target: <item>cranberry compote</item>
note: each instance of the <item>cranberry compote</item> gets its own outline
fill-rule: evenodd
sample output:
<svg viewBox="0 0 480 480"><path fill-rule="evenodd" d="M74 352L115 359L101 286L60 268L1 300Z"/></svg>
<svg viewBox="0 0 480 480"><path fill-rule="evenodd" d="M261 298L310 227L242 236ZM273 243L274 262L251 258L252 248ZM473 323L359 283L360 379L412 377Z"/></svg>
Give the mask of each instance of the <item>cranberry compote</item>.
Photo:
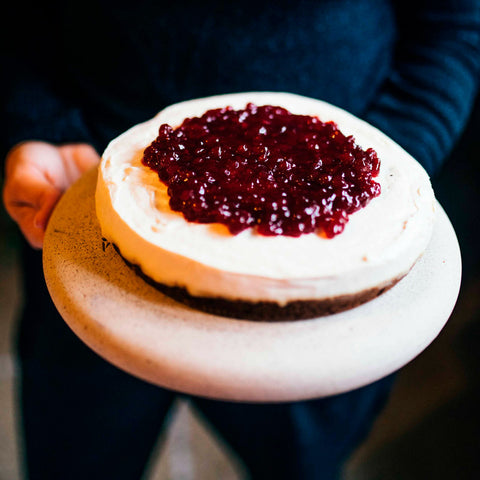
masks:
<svg viewBox="0 0 480 480"><path fill-rule="evenodd" d="M362 150L355 142L353 136L344 136L333 122L322 122L316 117L293 114L281 107L248 105L242 110L235 110L229 107L210 110L200 117L186 119L183 124L174 129L165 124L160 127L158 137L144 152L143 163L158 172L160 180L167 185L171 208L182 213L188 221L204 223L218 222L226 225L233 235L253 226L259 234L296 236L317 231L330 238L342 232L350 214L363 207L380 192L380 185L372 179L379 173L379 161L373 149Z"/></svg>

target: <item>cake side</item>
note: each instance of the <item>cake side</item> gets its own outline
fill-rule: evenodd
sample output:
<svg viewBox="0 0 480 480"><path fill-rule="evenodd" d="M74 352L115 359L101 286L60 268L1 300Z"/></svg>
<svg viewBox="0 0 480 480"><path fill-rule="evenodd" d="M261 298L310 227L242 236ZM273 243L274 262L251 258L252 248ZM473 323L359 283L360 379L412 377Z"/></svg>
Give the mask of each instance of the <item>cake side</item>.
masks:
<svg viewBox="0 0 480 480"><path fill-rule="evenodd" d="M192 308L208 313L232 318L267 322L290 321L316 318L338 313L354 308L383 294L399 282L405 275L392 279L386 283L360 292L328 298L304 300L292 300L283 304L273 301L234 300L220 297L192 296L184 287L170 286L155 281L144 273L138 265L133 264L124 258L117 246L113 245L118 254L122 257L126 264L130 268L147 283L171 298Z"/></svg>

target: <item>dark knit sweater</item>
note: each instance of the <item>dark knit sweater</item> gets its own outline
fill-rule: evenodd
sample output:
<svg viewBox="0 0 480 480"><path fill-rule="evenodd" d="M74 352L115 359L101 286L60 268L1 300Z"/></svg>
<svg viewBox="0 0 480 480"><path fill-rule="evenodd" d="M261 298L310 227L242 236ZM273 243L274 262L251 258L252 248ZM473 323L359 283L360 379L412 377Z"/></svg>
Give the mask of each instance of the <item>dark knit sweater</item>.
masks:
<svg viewBox="0 0 480 480"><path fill-rule="evenodd" d="M468 117L477 86L480 61L480 2L476 0L418 0L414 1L358 0L241 1L229 4L211 0L179 0L166 3L153 0L54 1L33 3L16 0L11 18L6 17L7 35L2 47L2 80L3 105L2 152L21 140L36 139L54 142L89 141L101 152L108 141L130 126L152 116L163 107L181 100L221 93L257 90L288 91L322 99L344 108L378 126L412 154L433 174L452 148Z"/></svg>

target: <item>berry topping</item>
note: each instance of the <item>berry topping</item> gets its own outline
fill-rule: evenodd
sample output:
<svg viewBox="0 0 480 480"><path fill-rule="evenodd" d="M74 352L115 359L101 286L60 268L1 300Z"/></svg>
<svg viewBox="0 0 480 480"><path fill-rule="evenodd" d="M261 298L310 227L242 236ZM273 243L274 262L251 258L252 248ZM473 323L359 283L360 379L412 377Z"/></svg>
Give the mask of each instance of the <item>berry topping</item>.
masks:
<svg viewBox="0 0 480 480"><path fill-rule="evenodd" d="M284 235L297 237L303 234L317 232L331 238L343 231L350 214L367 205L370 200L380 194L380 184L373 180L379 173L380 163L373 149L364 150L356 144L353 137L342 134L334 122L322 122L318 117L293 114L281 107L248 104L245 109L235 110L230 107L210 110L200 117L187 118L177 129L165 124L160 127L158 137L145 149L143 163L157 172L161 181L167 185L172 210L181 212L188 221L204 223L220 223L226 225L232 234L237 234L252 226L261 235Z"/></svg>

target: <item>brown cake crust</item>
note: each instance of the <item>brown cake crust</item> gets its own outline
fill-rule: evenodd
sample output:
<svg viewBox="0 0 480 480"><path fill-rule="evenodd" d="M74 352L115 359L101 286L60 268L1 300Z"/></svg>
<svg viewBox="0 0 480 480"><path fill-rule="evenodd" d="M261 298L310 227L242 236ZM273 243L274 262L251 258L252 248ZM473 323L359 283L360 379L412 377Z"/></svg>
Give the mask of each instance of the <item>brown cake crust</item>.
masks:
<svg viewBox="0 0 480 480"><path fill-rule="evenodd" d="M310 319L334 314L354 308L379 296L388 290L401 280L405 275L396 278L384 285L364 290L354 294L344 295L331 298L292 301L282 305L269 301L252 302L244 300L232 300L219 297L211 297L193 296L184 287L170 286L157 282L145 274L138 265L133 264L123 257L117 246L113 245L115 249L127 265L146 282L164 294L181 303L203 312L231 318L267 322L289 321Z"/></svg>

